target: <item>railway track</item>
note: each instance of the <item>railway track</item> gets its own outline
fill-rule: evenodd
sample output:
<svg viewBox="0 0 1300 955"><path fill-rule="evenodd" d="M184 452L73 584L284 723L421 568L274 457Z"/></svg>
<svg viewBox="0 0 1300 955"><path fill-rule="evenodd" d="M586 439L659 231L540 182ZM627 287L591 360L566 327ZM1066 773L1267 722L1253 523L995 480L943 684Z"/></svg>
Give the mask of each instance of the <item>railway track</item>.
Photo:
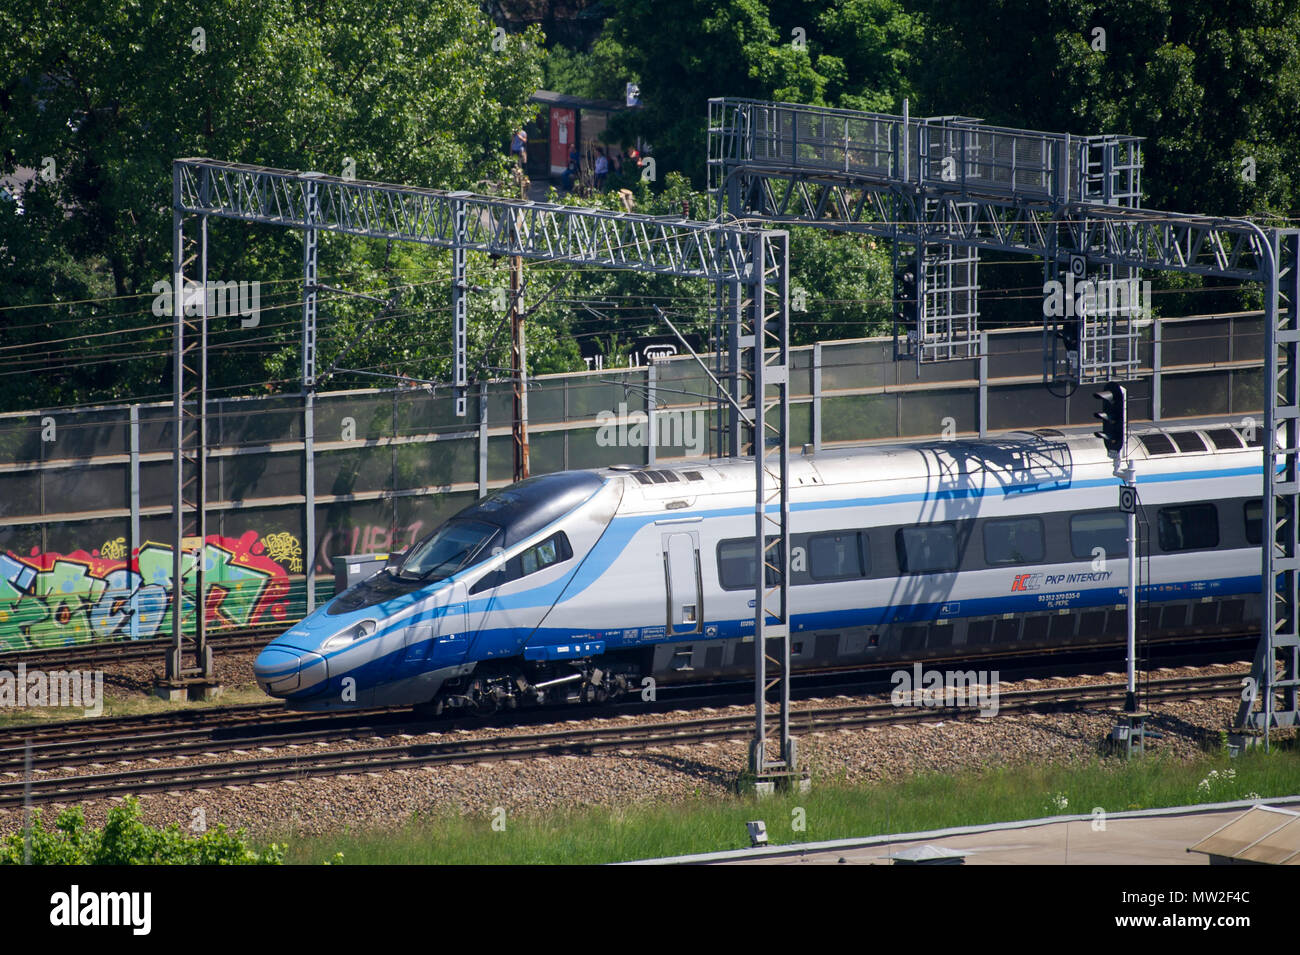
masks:
<svg viewBox="0 0 1300 955"><path fill-rule="evenodd" d="M742 706L734 713L646 723L624 723L621 717L605 717L603 726L534 731L505 731L502 736L465 738L444 723L412 720L409 713L379 711L352 715L352 723L333 716L262 712L254 705L204 726L180 727L133 722L114 731L104 725L99 735L81 739L51 737L24 744L21 729L0 734L0 807L8 808L30 803L70 802L130 794L265 783L289 779L436 767L441 764L619 752L666 746L690 746L721 739L747 738L753 727L753 715ZM979 716L974 708L904 706L879 701L835 706L817 705L792 712L792 732L802 734ZM1000 692L998 702L999 714L1122 706L1125 694L1122 682ZM1147 706L1165 701L1240 695L1240 672L1149 680L1144 691ZM338 742L353 748L323 749ZM139 765L168 761L176 765ZM132 767L112 770L111 764Z"/></svg>
<svg viewBox="0 0 1300 955"><path fill-rule="evenodd" d="M170 638L155 638L150 640L90 643L5 651L0 652L0 670L12 669L20 664L50 670L74 669L88 665L120 663L144 660L160 660L170 646ZM221 631L209 635L207 639L215 652L226 653L260 649L297 621L287 620L272 625ZM1196 638L1198 643L1226 644L1234 640L1256 638L1256 633L1222 635L1214 638ZM1113 649L1112 645L1066 647L1054 652L1084 654ZM1020 658L1025 650L1010 650L1003 653L982 654L980 659L987 661ZM926 665L937 665L948 661L969 662L967 658L956 656L950 658L938 657L928 660ZM1181 640L1161 641L1181 646ZM847 667L846 671L857 672L858 667Z"/></svg>
<svg viewBox="0 0 1300 955"><path fill-rule="evenodd" d="M140 660L162 660L164 654L171 645L170 638L156 638L146 640L105 642L47 647L0 652L0 669L11 669L19 664L51 670L73 669L91 664L116 663ZM283 622L273 626L224 631L209 635L208 640L215 652L235 652L245 650L259 649L290 626L292 622Z"/></svg>

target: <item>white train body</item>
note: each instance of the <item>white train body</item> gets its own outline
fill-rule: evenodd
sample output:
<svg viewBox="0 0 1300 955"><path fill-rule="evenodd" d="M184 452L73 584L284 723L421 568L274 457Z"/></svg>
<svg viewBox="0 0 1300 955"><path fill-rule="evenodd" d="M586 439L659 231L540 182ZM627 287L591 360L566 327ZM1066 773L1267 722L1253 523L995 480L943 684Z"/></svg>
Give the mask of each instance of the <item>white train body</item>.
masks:
<svg viewBox="0 0 1300 955"><path fill-rule="evenodd" d="M752 671L754 620L754 478L752 462L741 460L669 468L611 469L543 476L487 498L451 519L491 536L492 547L441 580L403 582L387 571L349 590L270 645L258 661L259 680L267 691L300 706L318 708L432 702L491 707L575 692L600 699L643 680L700 680ZM1128 571L1114 466L1096 438L1041 431L987 440L942 441L838 450L793 458L790 465L790 613L792 660L798 668L946 659L1123 642ZM1148 433L1133 442L1144 529L1141 589L1145 637L1157 639L1246 631L1259 621L1261 450L1224 426Z"/></svg>

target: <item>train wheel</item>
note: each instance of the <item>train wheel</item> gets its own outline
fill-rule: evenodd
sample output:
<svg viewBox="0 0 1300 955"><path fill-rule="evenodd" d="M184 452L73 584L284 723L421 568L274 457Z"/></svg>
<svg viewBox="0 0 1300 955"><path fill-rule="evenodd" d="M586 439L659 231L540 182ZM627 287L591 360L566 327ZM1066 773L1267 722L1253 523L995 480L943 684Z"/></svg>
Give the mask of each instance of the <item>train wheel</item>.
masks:
<svg viewBox="0 0 1300 955"><path fill-rule="evenodd" d="M480 677L475 677L466 688L464 696L471 701L475 715L482 716L489 716L497 712L499 704L488 686L487 682Z"/></svg>

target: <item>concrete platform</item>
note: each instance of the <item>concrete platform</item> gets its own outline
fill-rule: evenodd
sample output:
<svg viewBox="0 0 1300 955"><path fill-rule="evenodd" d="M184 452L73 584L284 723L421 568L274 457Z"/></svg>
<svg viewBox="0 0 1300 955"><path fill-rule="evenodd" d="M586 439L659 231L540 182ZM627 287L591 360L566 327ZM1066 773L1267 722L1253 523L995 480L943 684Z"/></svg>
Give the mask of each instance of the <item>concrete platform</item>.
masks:
<svg viewBox="0 0 1300 955"><path fill-rule="evenodd" d="M1187 848L1241 814L1242 810L1149 819L1108 820L1105 831L1094 830L1092 821L1060 822L1001 832L932 838L854 849L824 851L793 857L778 857L762 860L765 864L832 864L889 865L891 853L927 845L965 852L964 865L1208 865L1207 856L1185 852ZM754 862L736 861L723 864L750 864Z"/></svg>
<svg viewBox="0 0 1300 955"><path fill-rule="evenodd" d="M929 846L963 852L965 865L1158 865L1209 866L1208 856L1185 850L1255 805L1300 806L1300 796L1274 799L1112 814L1105 818L1104 827L1090 815L1066 817L889 836L791 846L770 847L648 861L679 864L858 865L890 865L892 853Z"/></svg>

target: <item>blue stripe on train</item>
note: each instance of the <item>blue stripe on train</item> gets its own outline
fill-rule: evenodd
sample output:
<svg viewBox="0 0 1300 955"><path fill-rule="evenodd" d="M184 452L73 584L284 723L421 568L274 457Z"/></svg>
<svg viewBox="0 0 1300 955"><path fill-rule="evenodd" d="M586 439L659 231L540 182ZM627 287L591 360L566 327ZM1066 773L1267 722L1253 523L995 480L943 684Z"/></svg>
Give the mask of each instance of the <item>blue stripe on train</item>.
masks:
<svg viewBox="0 0 1300 955"><path fill-rule="evenodd" d="M858 627L1051 611L1061 609L1079 610L1119 605L1127 601L1124 587L1107 587L1078 592L1077 598L1066 598L1072 591L931 602L899 607L856 608L795 614L792 620L792 632L844 629ZM540 628L528 642L530 646L584 639L605 639L610 649L661 642L666 639L687 641L716 638L723 639L752 634L755 622L751 618L743 620L707 621L706 625L717 629L713 635L697 633L663 636L664 627L657 621L652 627L590 632L555 628ZM1139 600L1158 604L1209 596L1217 598L1260 593L1259 576L1247 576L1181 583L1155 585L1139 588ZM647 640L641 636L646 628L659 634ZM480 640L494 632L486 631L480 634Z"/></svg>
<svg viewBox="0 0 1300 955"><path fill-rule="evenodd" d="M1034 594L918 604L904 608L880 607L796 614L792 622L794 632L830 630L898 623L991 616L1058 609L1083 609L1121 604L1125 599L1124 588L1102 588L1081 592L1079 599L1063 604L1044 603L1043 598L1060 598L1062 594ZM549 655L539 650L580 641L603 641L607 650L647 646L663 642L692 642L704 639L732 639L752 634L755 621L751 618L715 621L706 624L717 632L667 635L662 624L603 631L580 631L575 629L543 628L535 632L525 648L520 646L521 635L515 630L485 630L478 634L476 658L501 658L520 654ZM401 648L344 673L332 674L329 679L305 691L289 694L288 699L303 700L338 693L346 676L355 679L361 689L433 668L428 658L436 638ZM1219 598L1259 593L1259 576L1250 576L1140 587L1139 599L1157 604L1204 596ZM957 612L943 613L957 604Z"/></svg>
<svg viewBox="0 0 1300 955"><path fill-rule="evenodd" d="M470 600L465 608L468 615L480 614L489 609L523 609L549 606L575 598L600 579L607 568L620 556L640 530L663 518L662 513L615 518L574 572L546 585L508 596ZM1007 496L1025 492L1024 488L981 487L868 498L853 498L824 502L808 502L792 505L792 511L811 511L852 507L874 507L936 499L975 498L997 493ZM1161 483L1239 477L1262 473L1262 467L1251 467L1143 475L1139 483ZM753 515L753 509L748 507L672 512L674 522L697 517L701 519ZM446 607L420 613L393 626L382 626L370 639L378 639L397 629L444 616ZM462 575L438 583L431 591L417 591L388 602L392 613L430 595ZM1112 477L1078 482L1068 486L1074 488L1118 486L1120 479ZM1049 490L1064 490L1059 485Z"/></svg>

